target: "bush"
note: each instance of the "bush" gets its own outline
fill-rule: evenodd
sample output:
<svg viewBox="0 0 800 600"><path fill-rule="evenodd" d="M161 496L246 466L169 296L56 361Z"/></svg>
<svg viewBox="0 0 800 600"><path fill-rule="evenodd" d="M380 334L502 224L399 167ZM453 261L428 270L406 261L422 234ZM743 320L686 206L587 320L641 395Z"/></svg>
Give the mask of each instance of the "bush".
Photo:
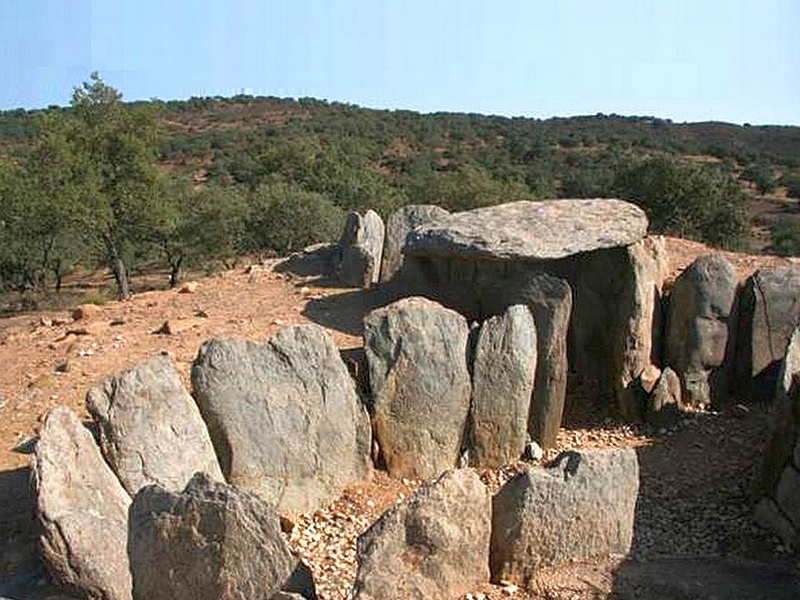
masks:
<svg viewBox="0 0 800 600"><path fill-rule="evenodd" d="M748 232L749 225L745 208L745 198L735 179L729 174L710 166L682 163L670 158L654 158L623 171L618 175L613 186L617 195L639 205L647 212L652 231L675 235L729 248L741 247Z"/></svg>
<svg viewBox="0 0 800 600"><path fill-rule="evenodd" d="M314 243L335 241L340 235L344 224L345 212L326 197L320 194L306 191L296 185L281 182L265 184L256 189L250 196L250 215L247 226L247 233L253 250L259 251L270 250L283 254L297 251Z"/></svg>
<svg viewBox="0 0 800 600"><path fill-rule="evenodd" d="M796 221L778 223L772 231L772 244L769 250L775 254L783 256L800 256L800 224Z"/></svg>

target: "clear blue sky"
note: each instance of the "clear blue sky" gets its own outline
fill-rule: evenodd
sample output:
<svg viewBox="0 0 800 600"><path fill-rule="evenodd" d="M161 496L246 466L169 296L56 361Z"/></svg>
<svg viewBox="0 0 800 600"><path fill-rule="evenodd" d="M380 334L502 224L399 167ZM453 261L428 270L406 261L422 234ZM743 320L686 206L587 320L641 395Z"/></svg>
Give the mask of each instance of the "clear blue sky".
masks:
<svg viewBox="0 0 800 600"><path fill-rule="evenodd" d="M603 113L653 115L680 121L712 120L800 125L800 0L391 0L235 0L0 0L0 109L67 104L72 90L96 70L127 99L185 99L192 96L248 94L319 98L382 108L402 108L423 111L458 111L542 117Z"/></svg>

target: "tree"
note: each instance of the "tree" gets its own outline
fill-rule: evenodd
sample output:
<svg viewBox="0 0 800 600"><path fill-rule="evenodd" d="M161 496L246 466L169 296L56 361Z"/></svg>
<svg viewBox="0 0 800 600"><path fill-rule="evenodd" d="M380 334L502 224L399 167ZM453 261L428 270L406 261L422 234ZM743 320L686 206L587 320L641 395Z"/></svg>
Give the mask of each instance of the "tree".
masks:
<svg viewBox="0 0 800 600"><path fill-rule="evenodd" d="M124 298L131 295L126 260L131 259L165 217L165 208L159 197L158 175L155 163L159 131L156 104L123 105L121 93L104 83L96 72L91 75L91 81L74 90L71 103L72 110L67 118L78 162L88 161L99 184L91 223L87 224L98 243L103 257L114 275L120 296Z"/></svg>
<svg viewBox="0 0 800 600"><path fill-rule="evenodd" d="M651 227L655 231L703 241L713 245L735 248L742 244L748 229L748 224L743 193L735 180L730 174L710 166L684 163L665 156L648 160L622 171L616 178L613 187L619 197L632 201L644 208L648 215Z"/></svg>
<svg viewBox="0 0 800 600"><path fill-rule="evenodd" d="M286 253L296 251L314 243L335 241L340 234L344 224L345 212L326 197L321 194L304 190L295 184L276 181L261 186L252 193L250 199L250 215L247 229L252 249L257 251L270 250L280 253Z"/></svg>

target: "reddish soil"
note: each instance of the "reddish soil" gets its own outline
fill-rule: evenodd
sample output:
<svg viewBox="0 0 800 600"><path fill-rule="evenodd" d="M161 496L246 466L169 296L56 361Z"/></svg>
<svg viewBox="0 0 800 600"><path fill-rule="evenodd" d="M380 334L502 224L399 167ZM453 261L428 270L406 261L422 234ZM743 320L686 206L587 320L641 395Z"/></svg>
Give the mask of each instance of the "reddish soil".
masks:
<svg viewBox="0 0 800 600"><path fill-rule="evenodd" d="M361 346L361 319L367 311L385 301L380 291L365 292L326 286L325 282L271 272L272 261L199 279L193 292L160 291L138 294L128 301L92 306L80 320L73 320L70 312L45 311L0 319L0 537L0 597L3 593L2 582L12 579L36 562L36 527L32 519L32 504L27 485L29 454L40 415L55 404L66 404L85 417L84 398L89 386L156 353L170 353L188 384L189 369L201 343L214 336L235 336L263 341L285 325L314 322L325 326L341 349ZM745 415L701 415L676 432L656 432L600 419L592 422L574 414L560 434L559 447L634 446L647 449L651 494L678 493L688 497L713 498L723 494L732 481L740 481L743 489L757 459L769 416L757 408ZM310 557L326 598L340 598L352 574L353 536L384 509L412 490L415 482L394 482L380 473L373 481L350 491L329 511L302 517L291 537L298 550ZM474 597L586 598L606 597L613 593L620 576L615 563L575 565L573 570L544 574L540 587L526 596L521 590L492 586L476 591ZM740 541L721 523L722 536L711 540L709 548L719 555L719 544L732 544L722 552L750 559L787 561L766 534L750 530ZM341 536L350 547L319 557L319 547L306 544L304 525L322 520L329 524L347 512ZM709 249L701 244L667 238L672 277ZM727 254L743 278L763 265L790 263L786 258ZM513 468L504 473L484 473L487 482L495 488L513 472ZM641 576L642 567L628 569L634 582ZM656 531L654 541L640 536L639 543L661 544ZM168 321L170 335L153 333ZM735 523L743 510L737 491ZM658 481L678 482L663 491ZM727 461L728 468L720 468L720 461Z"/></svg>

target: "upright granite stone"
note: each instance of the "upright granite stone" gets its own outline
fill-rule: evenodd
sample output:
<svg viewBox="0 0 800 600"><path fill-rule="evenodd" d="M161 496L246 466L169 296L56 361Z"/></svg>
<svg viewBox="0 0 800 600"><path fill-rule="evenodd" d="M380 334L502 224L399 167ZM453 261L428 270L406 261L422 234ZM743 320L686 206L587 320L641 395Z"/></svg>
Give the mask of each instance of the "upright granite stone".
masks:
<svg viewBox="0 0 800 600"><path fill-rule="evenodd" d="M436 480L423 487L405 502L388 510L359 538L357 550L358 568L355 585L354 600L382 600L392 598L413 598L419 600L456 600L489 580L489 549L491 518L491 499L488 490L471 469L445 472Z"/></svg>
<svg viewBox="0 0 800 600"><path fill-rule="evenodd" d="M636 395L629 389L639 375L648 365L660 362L658 353L662 320L661 301L664 281L668 272L668 263L664 238L659 236L646 238L629 246L627 252L631 267L629 274L633 276L625 283L618 322L622 324L621 330L615 332L616 342L612 363L617 378L616 385L617 399L621 413L629 418L641 417L637 406L632 402Z"/></svg>
<svg viewBox="0 0 800 600"><path fill-rule="evenodd" d="M800 266L793 265L761 269L748 279L741 293L739 311L739 321L737 333L737 367L736 388L744 398L755 400L767 400L773 397L778 371L791 334L800 321Z"/></svg>
<svg viewBox="0 0 800 600"><path fill-rule="evenodd" d="M522 455L527 438L528 420L537 362L537 334L533 316L526 305L513 305L501 316L491 318L483 323L479 331L473 366L473 383L470 416L470 458L474 465L485 467L497 467L517 459Z"/></svg>
<svg viewBox="0 0 800 600"><path fill-rule="evenodd" d="M91 435L68 407L56 406L46 414L33 459L32 478L36 500L36 515L42 526L41 547L44 561L54 580L93 599L102 600L129 600L131 596L131 580L126 549L128 507L132 501L103 459Z"/></svg>
<svg viewBox="0 0 800 600"><path fill-rule="evenodd" d="M391 281L403 266L403 251L407 236L415 227L430 224L451 214L444 209L434 205L409 205L398 210L391 215L387 221L380 277L381 282Z"/></svg>
<svg viewBox="0 0 800 600"><path fill-rule="evenodd" d="M639 484L637 455L631 448L562 453L549 468L531 467L508 482L493 498L491 552L490 556L492 581L507 581L526 587L539 569L596 556L628 553L632 544L635 508Z"/></svg>
<svg viewBox="0 0 800 600"><path fill-rule="evenodd" d="M410 297L371 312L364 318L364 336L374 408L373 428L389 473L393 477L430 478L457 465L469 410L471 387L466 357L468 330L466 320L459 314L425 298Z"/></svg>
<svg viewBox="0 0 800 600"><path fill-rule="evenodd" d="M284 587L298 567L299 561L282 538L279 517L270 506L256 495L227 484L212 481L204 474L199 473L191 479L183 492L175 493L156 485L145 487L136 496L130 509L128 551L130 555L134 600L165 598L173 600L270 600Z"/></svg>
<svg viewBox="0 0 800 600"><path fill-rule="evenodd" d="M727 396L732 358L729 346L732 336L731 328L735 326L735 308L738 279L733 266L721 254L711 254L699 258L678 277L671 291L667 321L665 362L674 369L681 379L684 399L688 404L701 405L714 404L720 407Z"/></svg>
<svg viewBox="0 0 800 600"><path fill-rule="evenodd" d="M214 339L202 345L192 370L192 381L197 403L206 422L224 474L228 482L256 493L285 511L302 512L318 508L336 497L346 485L364 479L369 472L370 435L368 417L357 396L354 385L333 341L323 329L314 324L286 327L264 344L234 339Z"/></svg>
<svg viewBox="0 0 800 600"><path fill-rule="evenodd" d="M798 439L798 425L800 425L800 392L797 381L800 376L800 328L796 328L791 337L779 370L773 405L772 420L760 470L753 482L753 494L757 498L772 494L785 467L791 463L793 452L798 453L795 462L800 469L800 451L795 450L800 447Z"/></svg>
<svg viewBox="0 0 800 600"><path fill-rule="evenodd" d="M348 214L344 230L340 242L341 257L338 267L338 275L341 282L345 285L357 287L367 287L379 281L385 231L384 223L378 214L369 209L363 216L353 211Z"/></svg>
<svg viewBox="0 0 800 600"><path fill-rule="evenodd" d="M572 290L565 280L542 273L524 272L502 283L500 288L488 295L484 305L490 313L503 311L507 304L524 304L530 309L534 317L537 335L537 364L533 396L529 414L528 431L532 439L544 449L554 447L563 416L569 367L568 358L568 337L572 306Z"/></svg>
<svg viewBox="0 0 800 600"><path fill-rule="evenodd" d="M185 389L171 359L164 356L154 357L119 375L108 379L88 392L86 402L88 410L98 424L100 445L106 459L131 497L142 487L154 483L175 491L183 489L194 473L202 470L218 481L223 479L206 426L194 401Z"/></svg>
<svg viewBox="0 0 800 600"><path fill-rule="evenodd" d="M416 228L407 236L406 255L441 256L496 260L552 260L598 249L629 245L643 238L646 234L648 222L644 211L633 204L612 199L520 201L457 213Z"/></svg>

